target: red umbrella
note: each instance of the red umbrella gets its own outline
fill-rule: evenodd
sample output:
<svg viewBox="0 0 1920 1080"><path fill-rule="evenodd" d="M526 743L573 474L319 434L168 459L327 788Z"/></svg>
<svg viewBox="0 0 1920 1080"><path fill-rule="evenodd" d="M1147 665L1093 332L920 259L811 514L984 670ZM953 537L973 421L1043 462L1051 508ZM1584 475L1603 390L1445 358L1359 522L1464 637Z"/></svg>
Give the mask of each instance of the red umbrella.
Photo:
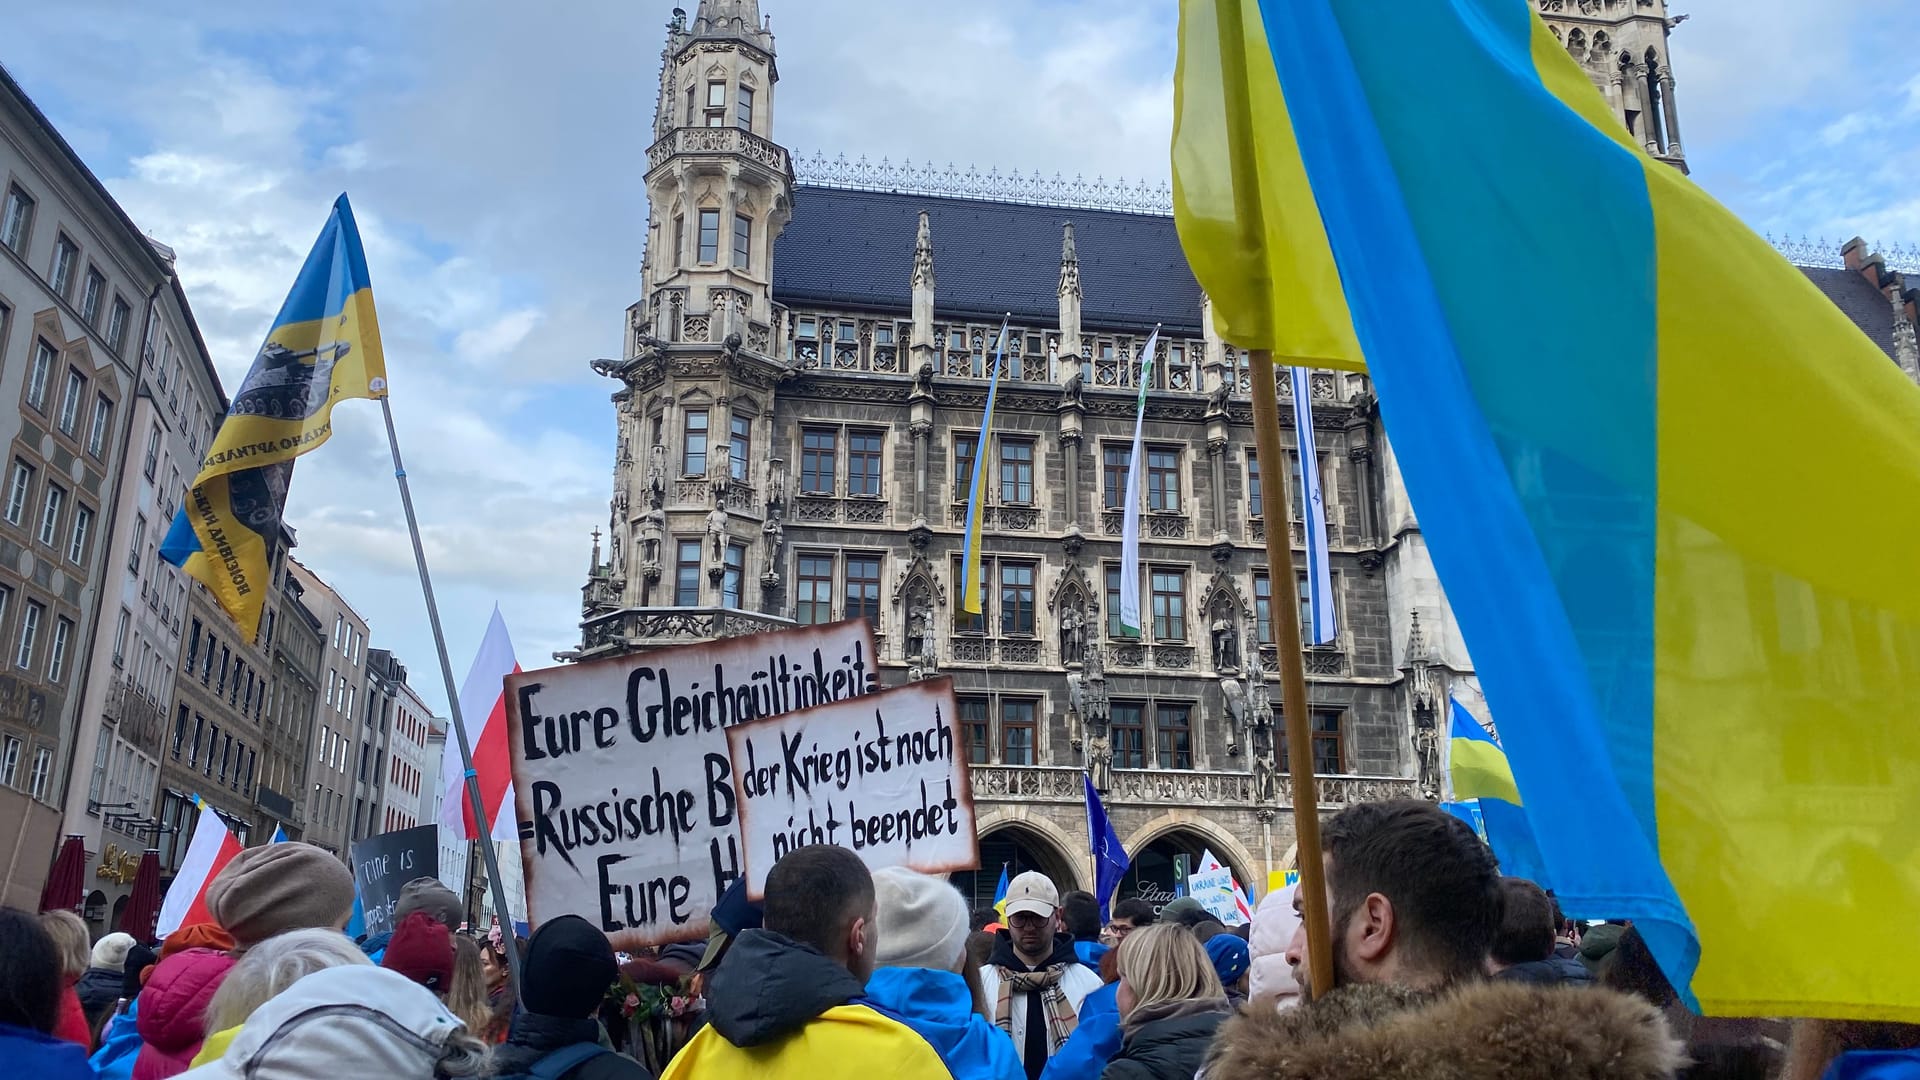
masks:
<svg viewBox="0 0 1920 1080"><path fill-rule="evenodd" d="M121 915L119 929L131 935L142 945L151 942L161 899L159 886L160 868L157 850L148 848L142 856L128 901Z"/></svg>
<svg viewBox="0 0 1920 1080"><path fill-rule="evenodd" d="M40 900L39 911L44 912L55 910L78 910L84 895L84 877L86 857L83 838L79 835L68 835L52 865Z"/></svg>

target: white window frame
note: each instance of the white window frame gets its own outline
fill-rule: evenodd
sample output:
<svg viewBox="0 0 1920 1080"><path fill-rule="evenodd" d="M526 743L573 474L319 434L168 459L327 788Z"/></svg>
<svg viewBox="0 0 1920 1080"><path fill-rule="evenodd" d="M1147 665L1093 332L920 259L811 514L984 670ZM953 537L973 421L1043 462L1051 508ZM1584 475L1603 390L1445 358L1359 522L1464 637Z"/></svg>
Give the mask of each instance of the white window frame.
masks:
<svg viewBox="0 0 1920 1080"><path fill-rule="evenodd" d="M69 541L67 555L69 561L77 565L85 566L90 552L91 530L94 514L92 509L81 503L76 503L73 519L69 531Z"/></svg>
<svg viewBox="0 0 1920 1080"><path fill-rule="evenodd" d="M21 459L16 458L10 480L5 513L6 520L11 524L23 527L24 511L30 496L35 469Z"/></svg>
<svg viewBox="0 0 1920 1080"><path fill-rule="evenodd" d="M67 492L57 483L49 482L44 486L42 515L38 535L38 539L41 544L51 548L56 547L60 519L65 507Z"/></svg>
<svg viewBox="0 0 1920 1080"><path fill-rule="evenodd" d="M17 668L31 671L40 624L44 615L45 606L35 601L29 601L24 612L16 650L15 662Z"/></svg>
<svg viewBox="0 0 1920 1080"><path fill-rule="evenodd" d="M31 770L28 793L34 799L44 799L51 771L53 753L45 747L36 749Z"/></svg>
<svg viewBox="0 0 1920 1080"><path fill-rule="evenodd" d="M0 783L10 787L15 786L19 759L23 748L22 740L12 736L6 736L0 752Z"/></svg>
<svg viewBox="0 0 1920 1080"><path fill-rule="evenodd" d="M96 392L95 400L90 423L87 446L87 453L97 459L103 459L106 445L107 429L111 422L113 402L106 394Z"/></svg>
<svg viewBox="0 0 1920 1080"><path fill-rule="evenodd" d="M79 260L80 253L77 245L65 233L58 233L56 240L56 245L50 269L49 282L54 292L58 294L62 300L68 300L73 280L73 272Z"/></svg>
<svg viewBox="0 0 1920 1080"><path fill-rule="evenodd" d="M28 405L45 415L47 386L52 366L58 357L56 350L42 338L35 337L35 357L30 368L27 395Z"/></svg>
<svg viewBox="0 0 1920 1080"><path fill-rule="evenodd" d="M48 675L49 681L57 685L62 684L66 673L67 655L74 627L73 621L63 616L56 616L54 632L49 652Z"/></svg>
<svg viewBox="0 0 1920 1080"><path fill-rule="evenodd" d="M9 185L6 197L3 216L0 216L0 242L22 256L26 254L29 244L33 213L38 203L18 185Z"/></svg>
<svg viewBox="0 0 1920 1080"><path fill-rule="evenodd" d="M71 436L75 435L79 419L79 401L84 396L88 386L88 379L76 369L70 367L58 418L59 427L62 433Z"/></svg>

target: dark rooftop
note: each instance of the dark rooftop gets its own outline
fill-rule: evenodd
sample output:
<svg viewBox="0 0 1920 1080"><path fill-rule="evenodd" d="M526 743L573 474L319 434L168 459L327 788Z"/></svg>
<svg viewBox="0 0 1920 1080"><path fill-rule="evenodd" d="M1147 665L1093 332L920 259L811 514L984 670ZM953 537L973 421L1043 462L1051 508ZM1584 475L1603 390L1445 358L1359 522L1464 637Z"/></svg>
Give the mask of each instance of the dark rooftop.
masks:
<svg viewBox="0 0 1920 1080"><path fill-rule="evenodd" d="M1145 330L1157 323L1196 337L1200 332L1200 290L1182 254L1171 216L802 185L796 189L794 216L775 246L773 299L788 305L909 313L918 212L930 214L936 283L935 306L940 315L993 321L1010 311L1016 323L1051 325L1057 322L1062 223L1074 223L1082 289L1082 323L1085 330Z"/></svg>
<svg viewBox="0 0 1920 1080"><path fill-rule="evenodd" d="M1859 271L1841 268L1819 268L1801 266L1800 270L1878 346L1890 357L1896 357L1893 335L1893 313L1887 296L1869 282Z"/></svg>

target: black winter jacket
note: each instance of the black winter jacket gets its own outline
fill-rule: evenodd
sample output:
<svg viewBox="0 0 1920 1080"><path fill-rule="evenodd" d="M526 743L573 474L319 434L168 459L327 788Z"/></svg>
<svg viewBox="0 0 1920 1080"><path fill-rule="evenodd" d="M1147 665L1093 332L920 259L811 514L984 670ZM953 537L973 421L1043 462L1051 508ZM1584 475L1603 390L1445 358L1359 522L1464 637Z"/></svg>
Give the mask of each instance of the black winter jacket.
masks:
<svg viewBox="0 0 1920 1080"><path fill-rule="evenodd" d="M1191 1080L1203 1064L1216 1030L1229 1014L1223 1010L1149 1021L1125 1038L1121 1049L1101 1073L1101 1080Z"/></svg>
<svg viewBox="0 0 1920 1080"><path fill-rule="evenodd" d="M123 993L125 978L123 972L100 968L89 968L75 984L75 992L90 1023L96 1021L100 1015L111 1009Z"/></svg>
<svg viewBox="0 0 1920 1080"><path fill-rule="evenodd" d="M493 1058L493 1075L506 1076L527 1073L535 1063L553 1051L579 1043L600 1044L600 1030L597 1020L548 1016L522 1012L514 1017L507 1042L496 1049ZM652 1074L636 1060L610 1051L591 1058L564 1074L561 1080L652 1080Z"/></svg>
<svg viewBox="0 0 1920 1080"><path fill-rule="evenodd" d="M730 1045L743 1048L766 1044L802 1027L831 1008L851 1002L865 991L864 985L843 966L812 947L765 929L746 929L739 934L711 978L707 990L707 1021Z"/></svg>

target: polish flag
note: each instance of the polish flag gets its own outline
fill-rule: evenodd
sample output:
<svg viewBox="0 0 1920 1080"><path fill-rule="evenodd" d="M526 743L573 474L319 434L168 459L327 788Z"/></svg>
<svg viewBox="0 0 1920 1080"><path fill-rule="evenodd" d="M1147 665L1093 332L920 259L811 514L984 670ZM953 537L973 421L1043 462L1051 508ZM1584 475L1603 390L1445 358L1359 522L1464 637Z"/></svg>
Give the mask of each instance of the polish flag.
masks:
<svg viewBox="0 0 1920 1080"><path fill-rule="evenodd" d="M156 936L163 938L181 927L212 921L206 902L207 888L225 866L243 850L243 846L212 807L196 796L195 801L201 810L182 864L162 902L155 926Z"/></svg>
<svg viewBox="0 0 1920 1080"><path fill-rule="evenodd" d="M465 769L456 732L449 730L443 754L442 770L443 796L440 825L470 841L488 832L495 841L518 839L505 713L504 677L520 671L508 632L496 605L477 654L461 687L459 706L470 739L475 773L488 820L485 828L477 826L465 782Z"/></svg>

